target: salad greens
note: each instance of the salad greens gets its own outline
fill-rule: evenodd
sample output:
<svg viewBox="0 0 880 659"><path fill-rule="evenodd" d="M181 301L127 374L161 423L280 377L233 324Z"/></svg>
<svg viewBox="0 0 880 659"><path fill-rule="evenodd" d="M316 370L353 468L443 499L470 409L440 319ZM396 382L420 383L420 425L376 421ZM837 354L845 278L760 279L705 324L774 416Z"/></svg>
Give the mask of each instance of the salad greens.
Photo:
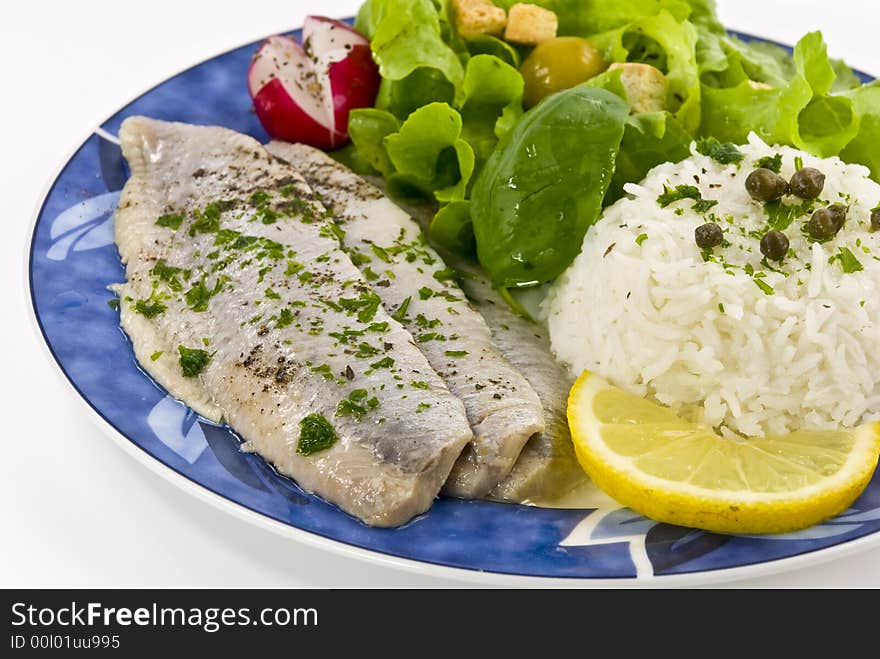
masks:
<svg viewBox="0 0 880 659"><path fill-rule="evenodd" d="M715 137L721 141L743 142L752 130L768 143L789 144L824 157L838 154L857 136L860 117L855 113L853 101L845 94L832 94L831 90L837 78L820 33L814 32L805 36L795 47L793 60L794 72L788 81L779 87L761 88L745 75L743 60L731 59L731 66L738 69L737 73L727 71L728 85L741 78L734 86L719 88L704 87L701 133Z"/></svg>
<svg viewBox="0 0 880 659"><path fill-rule="evenodd" d="M653 16L665 10L679 21L684 21L692 13L692 5L706 5L705 1L693 3L683 0L538 0L531 2L556 12L559 22L559 35L591 35L613 30L647 16ZM521 0L493 0L496 5L507 9Z"/></svg>
<svg viewBox="0 0 880 659"><path fill-rule="evenodd" d="M526 116L502 142L487 163L475 185L472 200L473 223L479 261L497 284L507 288L535 285L552 280L561 273L579 252L585 232L598 216L615 167L615 161L629 113L629 106L617 96L605 90L581 85L549 97Z"/></svg>
<svg viewBox="0 0 880 659"><path fill-rule="evenodd" d="M597 219L602 207L623 196L625 184L641 180L654 165L687 157L694 140L710 138L709 146L743 143L752 131L768 142L790 145L824 157L836 155L869 167L875 179L880 177L880 83L863 85L846 65L830 58L820 32L810 33L797 43L793 54L770 43L749 43L727 33L716 17L714 0L531 0L557 13L560 35L587 37L608 62L647 63L664 72L669 90L665 111L636 114L620 111L627 94L619 70L610 70L523 113L523 79L517 67L530 50L489 35L467 40L457 34L451 0L366 0L359 13L355 27L368 37L383 80L375 108L351 112L349 131L354 144L339 156L358 169L383 176L392 196L428 201L439 208L428 230L433 241L459 255L476 256L499 287L549 282L570 264L588 227ZM505 176L516 176L517 189L502 186ZM517 0L495 0L495 4L508 10ZM578 101L590 100L583 109L573 108ZM539 147L535 158L528 147Z"/></svg>
<svg viewBox="0 0 880 659"><path fill-rule="evenodd" d="M870 167L874 180L880 180L880 121L880 83L872 83L856 89L849 93L856 114L860 119L859 130L852 142L848 144L840 155L845 161L859 163Z"/></svg>
<svg viewBox="0 0 880 659"><path fill-rule="evenodd" d="M668 112L658 112L630 116L626 126L610 188L605 200L606 206L624 195L623 186L627 183L641 181L653 167L668 161L677 162L691 155L689 148L692 138Z"/></svg>
<svg viewBox="0 0 880 659"><path fill-rule="evenodd" d="M389 180L389 188L400 191L398 196L409 196L405 191L412 190L428 193L433 192L438 201L450 201L464 199L465 187L473 171L474 163L474 150L461 138L463 117L446 103L432 103L416 110L401 126L400 131L386 137L384 143L389 158L396 171Z"/></svg>
<svg viewBox="0 0 880 659"><path fill-rule="evenodd" d="M435 70L445 78L453 87L457 87L463 79L464 71L461 61L453 48L444 41L441 26L441 16L432 0L382 0L377 2L369 1L362 6L357 17L355 28L370 38L375 61L379 66L386 96L394 85L406 80L416 71L424 67Z"/></svg>
<svg viewBox="0 0 880 659"><path fill-rule="evenodd" d="M624 196L623 186L627 183L640 181L654 167L665 162L676 162L690 156L690 147L693 137L669 111L634 114L629 117L621 143L611 184L605 199L605 206ZM621 81L621 72L617 70L606 72L589 81L586 85L604 88L625 100L628 97Z"/></svg>
<svg viewBox="0 0 880 659"><path fill-rule="evenodd" d="M668 12L664 10L657 14L641 18L621 27L592 37L592 41L605 55L606 61L637 62L651 64L664 72L669 83L669 92L673 115L689 133L698 131L700 120L700 85L696 60L697 30L690 22L677 20Z"/></svg>

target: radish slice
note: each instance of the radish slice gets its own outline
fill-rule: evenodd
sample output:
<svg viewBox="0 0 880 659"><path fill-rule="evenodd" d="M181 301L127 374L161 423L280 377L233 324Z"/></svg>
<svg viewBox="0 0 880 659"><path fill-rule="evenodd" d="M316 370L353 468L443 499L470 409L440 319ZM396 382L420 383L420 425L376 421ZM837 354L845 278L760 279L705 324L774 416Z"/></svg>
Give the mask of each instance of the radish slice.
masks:
<svg viewBox="0 0 880 659"><path fill-rule="evenodd" d="M273 36L264 42L255 55L248 73L248 87L257 115L268 134L275 139L304 143L327 150L341 147L349 141L347 130L349 113L352 109L373 106L380 82L378 69L372 59L369 42L365 37L342 22L323 17L309 16L304 23L302 46L291 37Z"/></svg>

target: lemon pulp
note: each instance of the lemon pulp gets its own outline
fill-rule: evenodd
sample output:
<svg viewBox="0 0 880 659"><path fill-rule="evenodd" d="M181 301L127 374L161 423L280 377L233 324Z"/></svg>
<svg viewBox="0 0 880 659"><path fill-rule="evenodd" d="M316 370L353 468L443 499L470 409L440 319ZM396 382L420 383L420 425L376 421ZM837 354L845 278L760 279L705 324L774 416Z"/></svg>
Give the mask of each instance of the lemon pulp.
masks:
<svg viewBox="0 0 880 659"><path fill-rule="evenodd" d="M624 505L658 521L728 533L773 533L803 529L845 510L867 485L875 469L880 451L880 424L868 424L852 430L830 431L799 431L786 435L744 440L721 438L711 429L684 420L666 408L616 388L594 374L585 371L572 388L568 406L568 418L578 460L586 472L601 489Z"/></svg>

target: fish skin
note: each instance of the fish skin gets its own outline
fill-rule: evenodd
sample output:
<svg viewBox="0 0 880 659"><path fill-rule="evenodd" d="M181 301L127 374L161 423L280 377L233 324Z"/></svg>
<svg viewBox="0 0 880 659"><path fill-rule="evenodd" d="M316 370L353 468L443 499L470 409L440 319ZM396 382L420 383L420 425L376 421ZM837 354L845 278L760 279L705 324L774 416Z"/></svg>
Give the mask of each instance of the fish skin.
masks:
<svg viewBox="0 0 880 659"><path fill-rule="evenodd" d="M132 174L123 191L115 218L116 239L128 281L119 286L122 327L131 338L141 365L174 395L223 417L254 450L303 487L373 526L397 526L428 509L461 451L472 436L462 403L454 397L415 347L411 335L389 316L329 229L325 211L301 177L251 138L222 128L193 126L137 117L126 119L119 134ZM297 452L302 418L319 413L332 423L339 440L329 448L306 456ZM211 360L197 377L183 377L177 346L210 350ZM137 300L160 301L165 310L149 318L135 309ZM158 216L176 214L185 218L179 229L156 226ZM154 273L157 261L182 270L162 280ZM361 389L361 414L346 403ZM211 226L211 203L216 203L217 226ZM262 208L256 200L255 192L269 195ZM415 378L426 383L424 390L408 386ZM385 356L394 360L393 365L377 365ZM162 352L155 362L145 356Z"/></svg>
<svg viewBox="0 0 880 659"><path fill-rule="evenodd" d="M464 279L463 286L470 300L486 319L499 350L518 369L523 372L541 399L546 419L546 429L532 437L525 446L509 475L490 492L488 498L507 502L540 504L556 500L589 480L576 458L567 418L568 395L573 381L567 371L553 356L546 328L542 325L518 315L491 285L484 275L473 268L471 277Z"/></svg>
<svg viewBox="0 0 880 659"><path fill-rule="evenodd" d="M568 396L573 380L553 354L545 324L535 322L516 313L493 286L482 269L436 246L437 251L450 266L463 273L462 287L474 307L482 314L491 330L495 345L514 367L524 374L540 398L544 409L546 428L527 442L511 472L488 494L487 498L503 502L549 505L590 481L576 458L567 419ZM404 209L426 229L437 210L427 205L402 205ZM381 179L370 180L374 185L381 186Z"/></svg>
<svg viewBox="0 0 880 659"><path fill-rule="evenodd" d="M347 252L356 256L362 270L381 273L373 288L390 310L408 304L401 323L415 336L420 349L454 395L464 402L475 440L465 448L442 492L460 498L478 498L486 495L508 476L528 439L544 429L544 412L539 398L524 376L498 351L483 317L470 305L451 271L434 249L427 245L419 224L371 184L324 153L307 145L273 142L266 148L295 167L332 211L345 236L341 239ZM444 341L421 340L433 333L445 337ZM419 294L427 289L431 295Z"/></svg>

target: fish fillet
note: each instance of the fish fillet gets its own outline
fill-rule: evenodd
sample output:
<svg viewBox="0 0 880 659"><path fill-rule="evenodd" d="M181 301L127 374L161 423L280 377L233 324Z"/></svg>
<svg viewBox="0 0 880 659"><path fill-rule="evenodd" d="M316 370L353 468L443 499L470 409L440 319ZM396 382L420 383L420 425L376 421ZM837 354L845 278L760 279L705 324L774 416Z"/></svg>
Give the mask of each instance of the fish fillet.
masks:
<svg viewBox="0 0 880 659"><path fill-rule="evenodd" d="M118 286L122 326L131 339L140 364L169 391L211 418L222 418L280 472L367 523L380 526L400 525L429 507L472 434L462 403L452 395L413 343L412 336L387 313L365 278L341 249L335 229L301 176L250 138L222 128L189 126L137 117L126 120L119 135L131 172L115 217L116 238L128 282Z"/></svg>
<svg viewBox="0 0 880 659"><path fill-rule="evenodd" d="M475 437L456 464L443 491L449 495L470 498L482 497L507 477L527 440L545 427L541 401L524 376L497 351L483 317L471 307L458 284L456 274L425 241L423 233L414 220L369 183L321 151L305 145L273 142L267 148L296 168L334 214L344 248L359 265L381 299L412 334L434 370L443 378L451 392L463 401Z"/></svg>
<svg viewBox="0 0 880 659"><path fill-rule="evenodd" d="M553 356L545 327L517 315L490 284L483 274L471 268L471 276L463 279L463 286L470 300L482 314L492 330L493 339L500 352L518 369L523 372L541 399L546 419L546 428L528 441L508 477L492 490L488 497L501 501L534 503L551 502L586 482L588 478L576 458L567 420L567 399L573 380Z"/></svg>
<svg viewBox="0 0 880 659"><path fill-rule="evenodd" d="M546 428L528 441L509 475L488 494L489 499L517 503L552 504L589 483L589 479L578 462L574 450L567 420L567 401L572 379L553 355L545 325L533 322L515 313L492 285L484 272L477 266L438 248L440 254L448 264L463 273L462 286L470 301L484 317L491 330L495 346L513 366L523 373L539 396L544 409ZM415 206L403 205L404 210L419 222L422 227L427 227L436 210L426 205Z"/></svg>

